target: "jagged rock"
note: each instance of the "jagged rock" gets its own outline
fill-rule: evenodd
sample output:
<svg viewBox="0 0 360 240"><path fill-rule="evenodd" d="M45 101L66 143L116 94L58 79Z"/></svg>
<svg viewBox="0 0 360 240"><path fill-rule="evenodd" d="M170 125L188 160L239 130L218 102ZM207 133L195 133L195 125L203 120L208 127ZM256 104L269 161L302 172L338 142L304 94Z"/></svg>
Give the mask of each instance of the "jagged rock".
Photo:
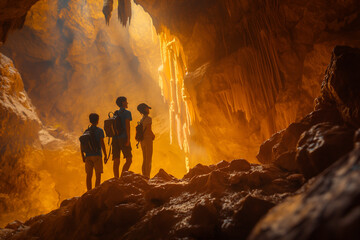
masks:
<svg viewBox="0 0 360 240"><path fill-rule="evenodd" d="M309 183L296 195L287 199L282 203L273 208L269 212L256 226L248 239L251 240L257 240L284 239L288 240L323 239L356 239L360 238L360 229L358 228L360 220L359 202L360 192L359 183L360 185L360 148L356 148L346 156L341 159Z"/></svg>
<svg viewBox="0 0 360 240"><path fill-rule="evenodd" d="M255 225L268 211L270 209L274 206L274 203L265 200L250 196L246 196L243 200L243 204L242 208L235 212L233 217L234 219L234 223L227 224L225 227L225 239L246 239L251 230Z"/></svg>
<svg viewBox="0 0 360 240"><path fill-rule="evenodd" d="M5 0L0 3L0 45L1 47L1 43L5 42L7 35L9 31L22 28L28 11L38 0L21 0L14 2L16 1L9 0Z"/></svg>
<svg viewBox="0 0 360 240"><path fill-rule="evenodd" d="M0 239L9 239L11 237L15 234L15 230L9 229L0 229Z"/></svg>
<svg viewBox="0 0 360 240"><path fill-rule="evenodd" d="M219 169L224 168L229 166L229 162L228 162L224 160L221 161L216 164L216 167Z"/></svg>
<svg viewBox="0 0 360 240"><path fill-rule="evenodd" d="M165 182L172 181L176 181L177 179L173 176L167 173L166 173L164 169L160 169L158 173L156 174L152 180L160 181L163 180Z"/></svg>
<svg viewBox="0 0 360 240"><path fill-rule="evenodd" d="M276 159L282 155L283 154L295 150L296 146L297 143L301 134L305 131L311 127L311 125L300 122L298 123L293 123L288 126L282 134L282 136L280 142L273 147L273 154L275 158Z"/></svg>
<svg viewBox="0 0 360 240"><path fill-rule="evenodd" d="M231 154L251 155L257 143L307 113L311 107L312 95L318 84L312 74L319 71L322 64L314 63L319 69L309 71L303 61L318 53L314 48L315 43L327 48L339 41L337 36L341 35L341 41L358 45L357 30L350 29L359 21L358 1L338 1L330 4L323 0L309 2L305 4L301 1L242 1L228 0L196 1L138 0L152 15L158 31L166 35L170 32L176 35L181 42L178 59L169 61L167 66L175 66L183 72L198 70L203 73L200 81L190 78L183 82L172 78L164 79L163 84L176 82L181 84L176 96L183 96L176 102L185 101L191 112L182 111L176 118L190 120L198 131L192 137L196 138L200 136L213 156L227 157ZM156 178L149 181L138 175L128 172L120 179L108 181L79 198L64 202L60 208L48 214L25 221L25 228L16 232L15 238L70 238L122 238L129 239L150 238L233 238L238 237L245 238L251 227L237 231L227 231L223 226L230 222L230 226L243 225L250 212L260 213L249 223L254 224L274 203L278 203L303 183L302 175L293 175L273 166L261 166L239 161L220 168L199 165L180 181L161 171ZM358 100L358 84L354 79L341 79L348 76L347 65L349 59L358 60L353 54L342 57L338 48L334 53L340 64L332 64L328 72L330 81L324 85L323 100L319 100L320 110L300 121L291 125L266 145L263 151L272 152L260 160L290 171L296 171L297 167L293 165L295 146L304 143L305 148L299 150L298 160L302 160L300 152L310 153L312 163L322 159L312 151L310 144L315 143L318 151L322 151L328 147L316 138L318 133L330 138L328 144L333 147L330 134L333 129L340 113L345 122L358 126L358 101L353 104L352 99ZM69 79L65 70L67 66L86 65L101 61L100 54L94 54L100 58L88 58L83 52L96 49L107 56L105 62L117 61L117 57L102 45L108 41L105 33L92 31L92 23L83 28L87 37L76 38L84 21L77 22L74 32L65 19L77 20L68 9L62 11L54 5L52 9L61 21L52 21L53 25L65 26L60 38L71 45L55 48L64 55L54 58L51 52L36 51L47 45L37 44L38 49L30 48L42 62L25 66L31 74L43 73L45 81L38 85L49 98L53 97L53 92L47 91L49 86L68 90L64 98L54 99L43 108L62 113L75 102L70 96L82 87L78 71ZM343 221L345 237L360 237L353 224L358 222L358 210ZM356 185L349 181L349 202L359 199ZM58 66L59 61L64 64L55 70L67 81L47 80L58 75L48 71L49 66ZM316 122L333 122L323 131L313 131ZM80 119L60 114L70 127ZM311 237L340 225L333 220L331 225L317 231ZM335 136L348 142L351 134L345 131ZM333 213L331 207L315 213L329 217ZM356 168L346 172L354 179L359 175ZM5 229L0 232L10 238L14 231ZM56 32L44 41L58 39L60 32ZM334 77L330 75L345 65L344 71ZM321 195L330 183L337 184L326 178L328 184L320 188ZM307 177L319 172L319 168L309 173L301 169ZM323 170L330 163L326 161L317 163ZM69 8L88 9L82 5L70 5ZM344 152L351 144L337 146ZM202 213L209 217L205 221L199 217ZM337 178L342 172L338 172L328 177ZM349 225L347 219L356 219ZM208 68L198 69L206 63ZM326 192L323 199L330 200ZM346 181L338 186L348 186ZM344 90L351 92L349 98ZM298 162L300 166L308 160ZM315 196L313 191L307 197ZM305 131L304 138L298 139ZM284 223L292 223L290 218ZM176 40L170 35L171 42ZM257 212L258 206L264 207ZM296 213L303 212L301 207ZM335 8L339 14L333 14ZM99 21L98 14L94 22ZM336 156L329 161L336 161ZM219 130L213 131L215 125ZM302 219L301 224L308 223ZM340 236L335 234L326 237ZM87 74L91 75L91 67ZM301 78L307 73L306 79ZM164 42L167 48L169 42Z"/></svg>
<svg viewBox="0 0 360 240"><path fill-rule="evenodd" d="M356 127L360 127L360 98L359 94L360 90L360 49L348 47L349 46L336 46L333 51L332 54L331 62L326 71L325 78L321 88L322 96L318 100L319 108L322 104L333 103L337 107L344 121Z"/></svg>
<svg viewBox="0 0 360 240"><path fill-rule="evenodd" d="M184 179L191 179L195 176L204 174L208 174L210 171L211 173L211 171L210 167L209 167L201 164L197 164L194 168L191 169L188 173L184 175Z"/></svg>
<svg viewBox="0 0 360 240"><path fill-rule="evenodd" d="M297 164L295 160L296 155L296 151L289 151L282 154L278 157L275 159L274 164L275 165L284 170L293 172L298 170L298 168Z"/></svg>
<svg viewBox="0 0 360 240"><path fill-rule="evenodd" d="M288 174L275 167L265 167L247 162L241 159L230 162L228 166L233 166L231 172L222 168L210 170L207 166L199 165L190 170L191 175L180 180L169 176L163 169L153 178L147 181L143 176L126 171L120 179L111 179L81 196L64 201L59 208L47 214L35 217L22 224L23 228L17 228L13 236L4 239L24 239L35 237L50 239L55 235L60 239L111 239L115 238L130 239L137 239L142 238L149 239L198 238L223 239L245 238L259 219L273 206L300 187L293 184L299 177L287 178ZM0 230L1 234L7 234L8 230ZM282 188L274 186L281 184Z"/></svg>
<svg viewBox="0 0 360 240"><path fill-rule="evenodd" d="M258 153L256 157L259 161L260 163L264 163L265 164L273 162L274 158L273 153L273 147L280 142L283 132L284 131L280 131L271 136L271 138L270 138L263 143L261 145Z"/></svg>
<svg viewBox="0 0 360 240"><path fill-rule="evenodd" d="M230 170L235 171L247 171L251 169L251 166L249 162L244 159L238 159L240 160L235 160L231 161L229 168Z"/></svg>
<svg viewBox="0 0 360 240"><path fill-rule="evenodd" d="M300 122L290 124L286 129L274 134L273 136L262 144L261 144L257 158L261 163L271 163L276 161L279 166L285 169L292 171L296 170L296 164L292 155L293 155L296 150L296 145L302 133L311 128L313 125L324 122L330 122L334 124L343 124L342 119L338 111L334 105L329 105L323 109L318 109L312 112L299 121ZM289 163L286 163L285 157L291 162ZM287 166L283 165L287 164Z"/></svg>
<svg viewBox="0 0 360 240"><path fill-rule="evenodd" d="M21 226L23 226L24 223L18 220L14 220L16 221L10 223L5 226L5 228L10 229L16 230L17 229Z"/></svg>
<svg viewBox="0 0 360 240"><path fill-rule="evenodd" d="M39 200L43 198L38 194L41 192L49 194L47 198L48 203L56 205L57 199L56 193L52 190L51 180L45 175L41 175L33 169L32 166L42 161L42 154L32 154L41 148L41 138L47 138L49 135L42 128L42 124L24 88L21 76L11 60L7 57L0 53L0 157L0 225L4 225L11 220L17 219L24 220L29 217L52 209ZM43 188L39 187L39 180L49 181Z"/></svg>
<svg viewBox="0 0 360 240"><path fill-rule="evenodd" d="M338 126L328 123L321 123L314 126L309 130L303 133L298 143L297 150L296 161L302 173L308 178L315 176L325 169L342 156L349 152L353 147L354 129Z"/></svg>

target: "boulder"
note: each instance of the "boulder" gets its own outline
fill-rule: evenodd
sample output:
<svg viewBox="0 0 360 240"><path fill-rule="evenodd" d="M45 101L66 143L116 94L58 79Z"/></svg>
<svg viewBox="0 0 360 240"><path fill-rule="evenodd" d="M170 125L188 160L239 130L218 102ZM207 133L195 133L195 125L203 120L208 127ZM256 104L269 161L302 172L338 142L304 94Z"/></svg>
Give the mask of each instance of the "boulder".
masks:
<svg viewBox="0 0 360 240"><path fill-rule="evenodd" d="M294 172L299 170L296 162L295 159L296 155L296 151L289 151L282 154L278 157L276 159L274 162L274 165L286 171Z"/></svg>
<svg viewBox="0 0 360 240"><path fill-rule="evenodd" d="M360 190L359 186L360 182L360 148L357 148L342 158L321 174L314 178L314 181L310 181L299 193L292 197L287 198L284 202L271 209L265 217L257 223L248 240L269 240L282 239L286 240L329 239L360 239L360 230L359 226L360 218L359 204Z"/></svg>
<svg viewBox="0 0 360 240"><path fill-rule="evenodd" d="M328 123L321 123L314 126L309 130L302 134L297 146L296 161L301 173L303 173L306 178L310 178L315 176L324 170L341 157L350 151L353 147L354 129L343 126L339 126Z"/></svg>
<svg viewBox="0 0 360 240"><path fill-rule="evenodd" d="M319 109L323 105L334 103L341 115L344 121L356 127L360 127L360 94L359 96L360 88L360 49L346 46L336 46L332 53L331 62L326 71L321 90L322 96L317 100Z"/></svg>
<svg viewBox="0 0 360 240"><path fill-rule="evenodd" d="M148 180L138 174L127 172L119 179L110 179L79 197L63 201L60 207L47 214L36 216L23 223L19 222L7 226L11 229L0 230L0 234L6 236L13 235L14 239L26 239L33 238L50 239L55 236L60 239L112 239L116 238L129 239L165 239L188 238L226 239L245 238L259 219L272 207L297 189L293 183L297 181L298 177L287 179L288 174L273 166L263 166L249 163L243 159L232 161L229 166L232 171L226 171L222 168L213 170L203 165L198 165L190 171L191 175L182 179L176 179L170 176L162 169L154 179ZM16 233L12 232L16 228Z"/></svg>

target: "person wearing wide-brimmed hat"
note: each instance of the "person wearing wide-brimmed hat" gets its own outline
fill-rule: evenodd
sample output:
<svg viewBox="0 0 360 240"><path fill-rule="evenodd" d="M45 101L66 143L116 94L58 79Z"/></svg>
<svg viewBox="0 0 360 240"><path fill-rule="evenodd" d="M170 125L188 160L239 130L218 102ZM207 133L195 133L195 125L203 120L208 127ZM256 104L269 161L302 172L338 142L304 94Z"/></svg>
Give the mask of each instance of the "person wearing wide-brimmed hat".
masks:
<svg viewBox="0 0 360 240"><path fill-rule="evenodd" d="M149 178L150 178L151 167L153 150L153 141L155 137L151 127L152 125L152 119L149 115L149 112L151 108L147 105L148 104L142 103L138 105L137 109L143 116L141 120L140 121L143 127L143 139L140 141L141 147L143 154L143 160L142 171L143 175Z"/></svg>

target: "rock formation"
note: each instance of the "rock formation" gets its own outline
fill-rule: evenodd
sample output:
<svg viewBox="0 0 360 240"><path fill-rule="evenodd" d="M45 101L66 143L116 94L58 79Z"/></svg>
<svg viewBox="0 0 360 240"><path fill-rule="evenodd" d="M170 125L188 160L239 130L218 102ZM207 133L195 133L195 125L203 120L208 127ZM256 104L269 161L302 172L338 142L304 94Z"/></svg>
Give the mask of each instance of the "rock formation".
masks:
<svg viewBox="0 0 360 240"><path fill-rule="evenodd" d="M200 238L211 239L242 238L246 237L253 226L267 211L282 199L301 185L301 178L294 177L273 167L265 167L258 165L250 165L246 160L235 160L230 163L222 162L216 166L208 166L198 165L180 180L176 179L162 170L148 182L141 176L130 172L121 178L108 180L99 187L88 192L79 198L75 198L64 201L59 209L55 210L48 214L35 217L23 223L10 224L8 228L13 230L8 232L9 239L22 239L34 237L49 239L55 236L59 239L139 239Z"/></svg>
<svg viewBox="0 0 360 240"><path fill-rule="evenodd" d="M342 100L326 101L327 89L332 89L332 93L340 92L345 83L350 83L358 80L351 74L343 74L345 69L351 73L360 67L360 61L355 60L360 56L359 49L347 47L335 47L322 86L321 105L316 105L318 109L269 139L260 150L259 159L268 161L266 165L251 164L242 158L230 162L222 161L214 165L207 166L199 164L190 170L182 179L178 179L161 170L154 178L147 180L142 176L129 172L119 179L111 179L81 196L63 201L60 208L47 214L34 217L25 222L15 221L0 231L3 239L53 238L64 239L183 239L313 239L357 239L360 235L358 224L360 217L358 209L360 165L359 131L352 124L358 115L348 114L358 105L350 100L355 94L343 95ZM354 59L345 65L340 59ZM358 92L359 88L353 87L352 92ZM351 109L344 114L341 109ZM265 153L271 157L263 157ZM306 182L306 178L313 178Z"/></svg>
<svg viewBox="0 0 360 240"><path fill-rule="evenodd" d="M51 135L69 141L69 135L60 129L72 130L74 123L83 124L81 114L68 110L78 101L82 107L89 99L75 95L84 88L95 93L93 81L82 82L84 68L91 77L104 72L118 73L118 65L112 69L108 62L117 63L123 72L129 71L136 81L142 81L138 52L129 46L139 46L139 41L130 41L128 33L122 33L123 42L127 47L117 52L111 50L122 47L103 28L105 24L101 10L93 11L101 3L89 1L57 1L55 6L41 0L31 11L23 32L16 33L3 49L17 61L25 76L25 85L40 111L40 119L24 90L19 75L8 58L0 55L1 87L0 106L1 120L0 133L1 166L0 203L1 217L9 218L8 213L25 216L36 215L59 204L59 208L49 213L33 217L26 221L13 221L0 231L0 239L119 239L165 239L169 238L210 239L358 239L360 235L358 227L360 219L359 210L359 107L360 49L339 46L334 49L321 87L319 78L330 57L330 48L339 43L359 46L359 1L338 1L266 1L204 0L198 1L136 0L150 15L159 35L162 65L159 69L161 93L169 104L171 139L178 142L189 160L186 167L193 167L181 180L161 170L150 181L130 171L121 179L111 179L81 196L60 201L67 197L55 191L74 196L79 192L78 185L72 185L73 176L81 176L79 165L73 162L79 152L72 146L67 148ZM29 0L18 6L20 10L10 18L8 12L0 11L2 40L6 37L8 30L23 24L26 10L35 2ZM55 123L58 116L66 126L47 131L40 120ZM252 158L258 143L269 137L261 146L257 158L262 165L256 164ZM93 58L84 57L87 51L98 51L103 54ZM66 179L60 186L68 191L59 191L59 176ZM66 165L69 169L61 173L53 170ZM203 160L216 163L208 166L196 163ZM218 161L222 159L233 159L238 156L248 158L229 161ZM4 6L9 10L14 3L6 1ZM91 109L81 107L83 117ZM316 96L315 109L311 114L312 101ZM53 89L65 91L65 98ZM150 75L154 73L154 68L144 71ZM44 17L40 14L49 10L50 14ZM20 56L13 50L20 47ZM7 128L17 129L8 133ZM19 134L24 136L17 142ZM126 59L124 65L119 59Z"/></svg>
<svg viewBox="0 0 360 240"><path fill-rule="evenodd" d="M359 205L359 198L360 194L358 186L360 182L360 150L358 145L352 152L342 158L314 180L304 186L305 190L304 192L288 198L282 203L270 210L266 217L259 222L248 239L251 240L290 239L358 239L360 236L359 224L360 220Z"/></svg>
<svg viewBox="0 0 360 240"><path fill-rule="evenodd" d="M20 75L10 59L0 54L0 138L0 213L0 223L4 224L11 219L21 216L27 218L30 216L51 210L47 205L53 200L56 207L57 195L51 188L51 182L49 182L47 187L39 188L40 180L49 181L48 177L41 175L41 172L35 172L32 166L41 162L41 155L37 152L41 147L41 143L51 140L51 136L44 130L33 105L24 89L23 83ZM44 192L47 196L47 202L42 199Z"/></svg>
<svg viewBox="0 0 360 240"><path fill-rule="evenodd" d="M9 0L5 0L0 2L0 46L6 39L9 31L16 29L20 29L24 24L26 16L29 10L38 0L23 0L15 1Z"/></svg>
<svg viewBox="0 0 360 240"><path fill-rule="evenodd" d="M262 0L252 1L219 0L201 1L135 0L151 15L154 25L161 37L163 68L160 75L165 97L169 100L170 111L174 116L173 125L181 145L189 146L189 152L195 156L190 159L190 166L196 165L196 160L202 156L196 156L197 146L206 146L206 152L214 159L231 159L235 156L244 157L254 162L254 157L260 144L274 133L301 119L312 110L312 102L319 92L321 80L333 47L338 44L346 44L351 46L360 47L358 39L360 2L356 1L294 1L285 0L275 1L266 1ZM181 129L191 130L191 135Z"/></svg>

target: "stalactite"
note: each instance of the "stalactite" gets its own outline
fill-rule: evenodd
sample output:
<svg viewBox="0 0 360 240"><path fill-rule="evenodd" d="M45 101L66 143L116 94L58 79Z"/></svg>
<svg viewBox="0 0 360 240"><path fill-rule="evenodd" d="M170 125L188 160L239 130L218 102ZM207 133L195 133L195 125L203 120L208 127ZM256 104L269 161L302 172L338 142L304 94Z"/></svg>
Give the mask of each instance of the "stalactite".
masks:
<svg viewBox="0 0 360 240"><path fill-rule="evenodd" d="M159 35L162 61L162 65L159 69L159 85L161 88L162 93L165 99L169 104L169 110L171 134L170 137L172 143L176 138L176 140L180 148L185 152L186 156L185 160L186 168L190 169L189 160L190 148L189 144L190 128L191 122L194 116L194 112L191 108L191 104L184 88L184 76L187 70L185 54L184 54L183 49L178 39L174 36L170 34L169 30L164 27Z"/></svg>
<svg viewBox="0 0 360 240"><path fill-rule="evenodd" d="M118 0L118 18L120 22L125 28L128 23L130 26L132 12L131 11L131 0ZM113 8L113 0L104 0L103 9L102 11L105 17L106 24L109 25L109 22L112 14Z"/></svg>
<svg viewBox="0 0 360 240"><path fill-rule="evenodd" d="M239 42L240 48L222 60L218 64L211 67L213 70L207 76L209 83L213 83L222 84L220 89L212 89L216 99L217 105L225 107L219 109L229 118L230 123L236 122L236 112L240 111L244 112L248 123L252 119L264 115L268 116L273 120L262 124L261 134L266 138L275 131L285 127L290 123L294 121L296 116L296 111L281 113L278 96L279 92L285 87L280 72L280 63L275 46L269 34L268 29L278 29L280 24L278 9L278 2L274 0L272 1L267 1L256 14L249 15L241 19L237 27L242 32ZM239 1L227 0L223 2L224 11L228 13L229 17L237 15L231 9L239 9ZM227 41L222 41L224 45L223 49L228 49Z"/></svg>
<svg viewBox="0 0 360 240"><path fill-rule="evenodd" d="M215 15L221 13L224 18L214 25L217 48L215 55L219 57L190 73L187 73L187 57L178 38L170 33L170 30L163 26L158 29L161 45L162 66L159 70L159 84L162 89L163 96L170 106L170 118L172 130L171 140L178 143L181 148L188 154L193 150L188 146L190 138L190 126L197 123L196 128L203 139L203 145L210 146L209 152L214 150L215 139L223 138L224 143L230 144L241 139L238 134L229 134L228 130L239 126L252 129L244 129L240 135L244 137L248 136L251 143L239 142L229 149L246 156L250 158L246 149L259 144L277 130L282 129L295 120L297 111L289 108L285 99L279 99L280 92L286 89L282 78L280 62L277 49L269 29L279 29L280 23L278 0L270 0L259 6L250 15L247 10L253 3L245 3L233 0L226 0L218 4L221 9L214 10ZM236 47L233 38L226 34L235 26L238 32L236 36ZM206 112L203 106L198 104L205 101L212 105L211 114ZM245 152L239 151L239 145L244 146ZM244 14L239 14L238 9L243 9ZM218 118L214 115L218 114L225 117ZM205 36L208 30L203 29ZM186 85L183 79L186 75ZM200 92L206 91L206 96ZM187 49L187 54L192 53Z"/></svg>
<svg viewBox="0 0 360 240"><path fill-rule="evenodd" d="M106 24L109 25L109 23L113 9L113 0L104 0L103 8L102 11L105 17Z"/></svg>
<svg viewBox="0 0 360 240"><path fill-rule="evenodd" d="M125 28L128 22L130 25L131 19L131 0L118 0L118 18L119 20Z"/></svg>

